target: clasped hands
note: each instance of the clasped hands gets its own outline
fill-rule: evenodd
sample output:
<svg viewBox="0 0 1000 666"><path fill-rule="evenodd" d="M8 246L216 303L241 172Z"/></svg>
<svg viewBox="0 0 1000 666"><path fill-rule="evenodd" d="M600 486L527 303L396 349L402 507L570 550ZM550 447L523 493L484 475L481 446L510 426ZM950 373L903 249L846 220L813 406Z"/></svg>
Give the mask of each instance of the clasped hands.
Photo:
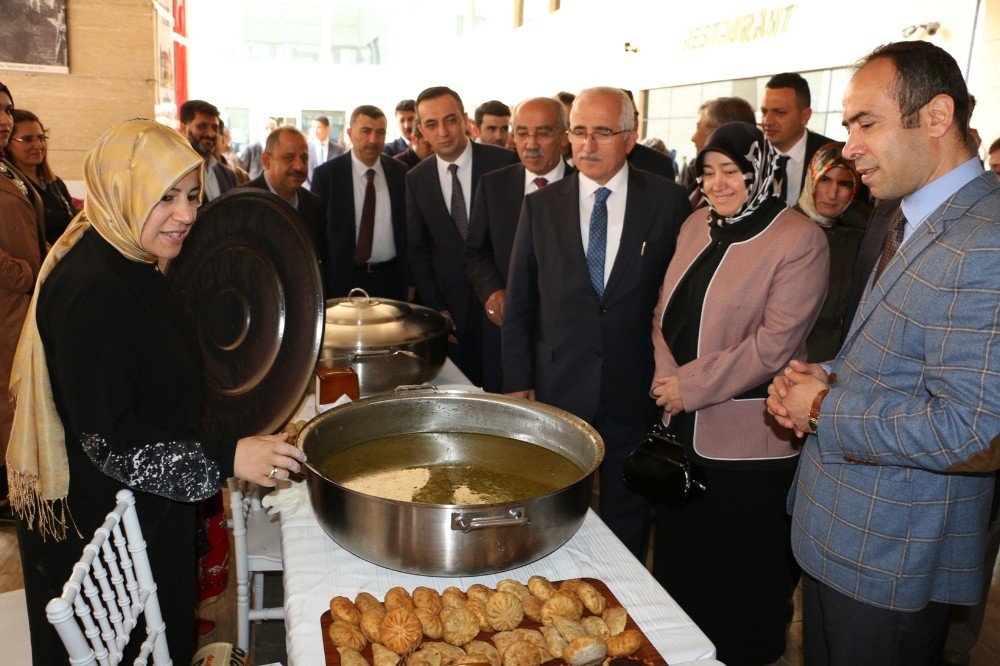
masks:
<svg viewBox="0 0 1000 666"><path fill-rule="evenodd" d="M792 360L781 375L774 378L768 389L767 409L780 425L793 430L798 438L812 432L808 422L811 409L816 396L820 391L829 388L829 374L818 364Z"/></svg>

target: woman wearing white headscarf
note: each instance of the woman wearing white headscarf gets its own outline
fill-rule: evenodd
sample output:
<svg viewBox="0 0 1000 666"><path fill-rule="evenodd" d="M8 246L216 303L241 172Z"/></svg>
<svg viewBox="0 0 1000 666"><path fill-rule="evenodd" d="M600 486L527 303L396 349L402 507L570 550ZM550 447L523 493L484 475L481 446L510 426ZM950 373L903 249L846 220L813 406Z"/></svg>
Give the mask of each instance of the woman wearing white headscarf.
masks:
<svg viewBox="0 0 1000 666"><path fill-rule="evenodd" d="M175 663L188 664L194 651L196 502L215 494L227 477L234 475L269 486L296 470L305 456L278 436L237 439L229 435L205 436L202 430L204 370L197 340L176 296L157 265L178 255L200 202L203 160L178 132L148 120L132 120L107 131L85 158L86 205L53 247L41 269L12 369L11 395L17 399L8 458L11 504L16 513L35 664L65 663L66 653L45 619L44 605L61 590L84 546L112 506L117 490L127 487L135 491L138 514L143 525L164 618L169 649Z"/></svg>
<svg viewBox="0 0 1000 666"><path fill-rule="evenodd" d="M791 596L798 573L790 550L790 526L784 504L797 461L800 442L767 415L765 403L770 379L801 352L824 297L828 273L828 247L818 226L790 208L773 192L775 153L759 129L745 122L723 124L712 133L696 158L697 179L710 206L697 210L683 223L654 315L653 338L656 368L653 389L668 428L684 444L688 458L704 470L705 495L680 508L657 506L653 574L716 645L719 660L731 666L773 663L785 649L785 627L791 619Z"/></svg>

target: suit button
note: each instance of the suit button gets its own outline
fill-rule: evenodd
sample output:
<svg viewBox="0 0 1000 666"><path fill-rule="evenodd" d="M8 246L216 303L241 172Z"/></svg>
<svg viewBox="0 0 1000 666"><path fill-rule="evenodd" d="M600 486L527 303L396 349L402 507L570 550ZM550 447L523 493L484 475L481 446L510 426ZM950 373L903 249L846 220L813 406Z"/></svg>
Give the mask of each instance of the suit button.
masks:
<svg viewBox="0 0 1000 666"><path fill-rule="evenodd" d="M599 358L603 357L602 356L602 352L599 350L597 351L595 351L595 356Z"/></svg>
<svg viewBox="0 0 1000 666"><path fill-rule="evenodd" d="M604 314L607 312L607 308L602 306L602 307L599 308L598 312L603 315Z"/></svg>

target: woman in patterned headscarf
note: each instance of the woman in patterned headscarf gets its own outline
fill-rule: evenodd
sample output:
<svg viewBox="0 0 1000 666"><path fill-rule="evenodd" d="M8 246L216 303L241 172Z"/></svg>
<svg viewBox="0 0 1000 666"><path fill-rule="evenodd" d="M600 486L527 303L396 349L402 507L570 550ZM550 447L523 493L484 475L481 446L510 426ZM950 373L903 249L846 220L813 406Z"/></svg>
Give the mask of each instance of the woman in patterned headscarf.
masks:
<svg viewBox="0 0 1000 666"><path fill-rule="evenodd" d="M196 502L215 494L227 477L234 475L269 486L297 470L304 455L279 437L205 437L201 431L205 380L199 344L180 304L157 265L178 255L200 202L203 160L179 133L152 121L133 120L110 129L87 154L84 167L88 195L85 206L52 248L42 267L14 361L10 390L17 403L7 460L11 502L17 516L34 663L65 663L66 653L45 618L44 604L59 593L83 547L113 505L116 491L127 486L135 492L137 511L144 528L154 579L160 582L160 601L170 653L177 664L189 663L194 650Z"/></svg>
<svg viewBox="0 0 1000 666"><path fill-rule="evenodd" d="M844 319L854 268L868 218L871 212L868 206L856 200L861 183L853 162L842 157L843 142L829 142L818 149L808 167L806 180L796 208L817 223L823 230L830 248L830 267L827 295L815 325L807 338L806 349L808 362L823 362L835 358L850 325Z"/></svg>
<svg viewBox="0 0 1000 666"><path fill-rule="evenodd" d="M820 229L774 194L773 177L777 157L759 129L744 122L722 124L708 139L696 160L697 179L710 206L697 210L683 223L652 322L656 370L652 389L669 430L684 443L688 459L703 469L707 489L703 496L680 508L657 506L653 574L716 645L719 660L731 665L771 663L782 656L797 570L792 559L785 499L793 478L799 443L766 414L767 385L790 359L798 357L822 303L828 271L827 246Z"/></svg>

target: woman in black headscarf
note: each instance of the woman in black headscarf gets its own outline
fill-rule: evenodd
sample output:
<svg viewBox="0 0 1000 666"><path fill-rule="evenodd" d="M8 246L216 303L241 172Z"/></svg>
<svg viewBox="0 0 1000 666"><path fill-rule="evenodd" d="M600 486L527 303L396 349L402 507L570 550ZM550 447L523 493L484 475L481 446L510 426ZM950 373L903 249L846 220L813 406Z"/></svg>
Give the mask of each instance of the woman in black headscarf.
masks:
<svg viewBox="0 0 1000 666"><path fill-rule="evenodd" d="M656 369L652 390L668 427L685 445L687 458L704 469L707 489L703 496L682 508L657 507L654 575L716 645L719 659L729 665L770 663L784 652L786 624L791 620L791 597L797 574L789 543L789 524L784 502L794 474L799 443L767 414L765 404L769 380L801 353L824 296L828 272L828 246L819 228L774 194L775 153L758 128L746 123L728 123L716 129L696 158L698 181L710 207L696 210L682 226L654 315L653 336Z"/></svg>

